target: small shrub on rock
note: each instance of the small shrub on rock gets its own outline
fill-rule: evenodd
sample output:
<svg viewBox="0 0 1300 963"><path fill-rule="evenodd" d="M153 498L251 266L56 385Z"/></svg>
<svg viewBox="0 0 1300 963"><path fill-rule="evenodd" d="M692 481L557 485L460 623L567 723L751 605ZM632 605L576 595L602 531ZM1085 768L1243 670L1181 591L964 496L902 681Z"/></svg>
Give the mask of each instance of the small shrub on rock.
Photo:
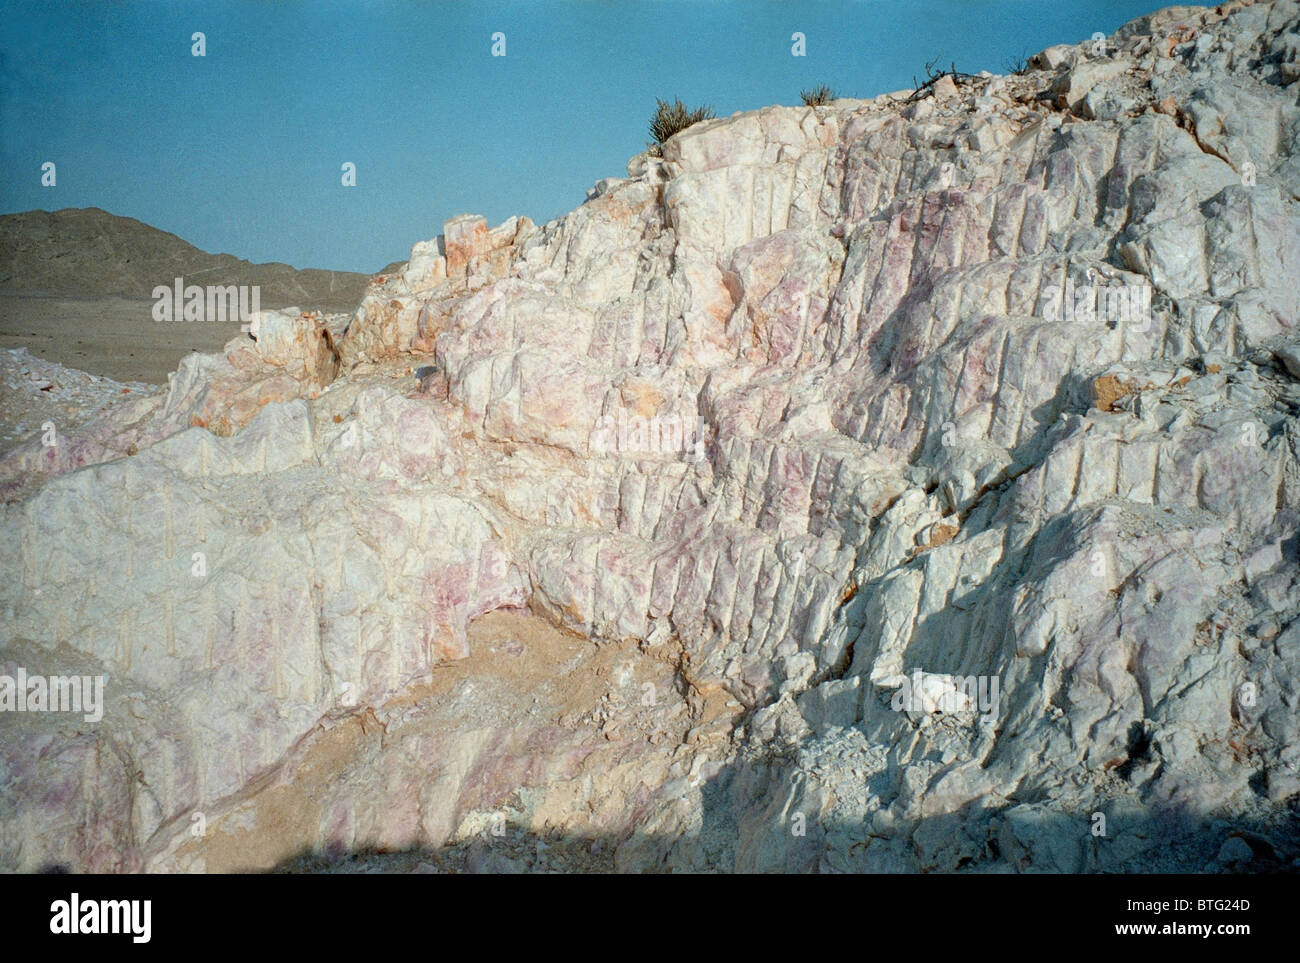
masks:
<svg viewBox="0 0 1300 963"><path fill-rule="evenodd" d="M824 84L810 90L803 90L800 95L804 104L810 107L824 106L832 102L837 96L833 90Z"/></svg>
<svg viewBox="0 0 1300 963"><path fill-rule="evenodd" d="M710 106L705 106L689 109L677 98L671 103L656 98L657 108L651 120L650 131L654 139L649 145L651 155L659 156L663 145L669 138L699 122L715 118L715 114Z"/></svg>

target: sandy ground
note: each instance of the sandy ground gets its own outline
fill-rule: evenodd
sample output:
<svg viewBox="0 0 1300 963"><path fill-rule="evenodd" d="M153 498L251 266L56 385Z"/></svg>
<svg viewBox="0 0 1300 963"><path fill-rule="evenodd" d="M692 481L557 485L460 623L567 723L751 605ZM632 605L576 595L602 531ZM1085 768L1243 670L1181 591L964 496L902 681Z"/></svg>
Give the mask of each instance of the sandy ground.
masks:
<svg viewBox="0 0 1300 963"><path fill-rule="evenodd" d="M138 381L166 385L168 375L175 371L180 359L192 351L212 352L220 350L229 340L240 333L238 323L158 323L151 316L153 302L113 298L82 300L0 294L0 348L26 347L32 355L122 382Z"/></svg>

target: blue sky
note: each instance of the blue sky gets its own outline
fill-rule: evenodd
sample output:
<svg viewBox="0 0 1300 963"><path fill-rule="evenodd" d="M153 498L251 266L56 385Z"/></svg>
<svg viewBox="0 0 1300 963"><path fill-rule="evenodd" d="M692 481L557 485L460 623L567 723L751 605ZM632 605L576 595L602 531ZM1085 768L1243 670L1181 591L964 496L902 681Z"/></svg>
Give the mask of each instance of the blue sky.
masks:
<svg viewBox="0 0 1300 963"><path fill-rule="evenodd" d="M444 220L463 212L483 213L494 224L517 212L542 223L580 204L587 187L603 176L623 176L627 159L643 149L656 96L712 105L720 116L776 103L797 104L800 89L826 83L845 96L869 96L906 87L936 55L965 71L1003 71L1008 61L1057 42L1079 42L1167 4L1154 0L533 0L525 2L416 2L412 0L241 0L106 2L5 0L0 15L0 212L96 206L171 231L206 250L295 265L370 272L407 255L413 241L436 236ZM41 187L41 164L57 164L57 186ZM191 56L191 35L200 30L206 36L206 57ZM342 163L356 163L357 185L341 186ZM506 34L506 57L491 57L492 34ZM791 34L806 35L806 57L791 56Z"/></svg>

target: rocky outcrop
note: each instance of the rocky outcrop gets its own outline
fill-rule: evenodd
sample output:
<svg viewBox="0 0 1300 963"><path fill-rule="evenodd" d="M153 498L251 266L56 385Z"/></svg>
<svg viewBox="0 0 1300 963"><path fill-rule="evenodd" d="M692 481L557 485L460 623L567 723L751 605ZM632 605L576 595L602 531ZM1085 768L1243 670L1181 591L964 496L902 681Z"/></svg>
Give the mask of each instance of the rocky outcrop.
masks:
<svg viewBox="0 0 1300 963"><path fill-rule="evenodd" d="M1296 358L1300 263L1295 1L1152 13L1098 43L1045 50L1024 75L955 80L910 103L908 92L814 108L770 108L694 125L550 225L455 218L399 272L376 279L347 325L291 312L264 316L244 340L181 367L129 458L102 424L69 462L0 464L13 480L0 533L8 666L109 677L103 722L56 714L1 717L10 867L196 869L270 865L299 853L420 848L467 868L1134 871L1266 868L1295 860L1300 764L1295 706L1300 658Z"/></svg>

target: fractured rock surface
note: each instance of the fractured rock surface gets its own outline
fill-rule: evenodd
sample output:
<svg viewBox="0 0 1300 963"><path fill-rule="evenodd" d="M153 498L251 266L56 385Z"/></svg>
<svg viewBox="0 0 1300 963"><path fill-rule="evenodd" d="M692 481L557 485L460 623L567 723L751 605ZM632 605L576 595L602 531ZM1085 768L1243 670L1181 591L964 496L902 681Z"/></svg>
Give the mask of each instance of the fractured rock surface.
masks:
<svg viewBox="0 0 1300 963"><path fill-rule="evenodd" d="M3 670L108 676L102 722L64 713L0 714L0 866L110 870L314 868L344 852L401 868L809 871L1130 871L1277 868L1300 858L1298 512L1300 249L1300 5L1277 1L1161 11L1128 24L1104 43L1048 48L1023 75L954 81L909 104L908 92L814 108L774 107L696 125L596 188L582 207L547 225L459 216L396 273L374 279L353 316L265 311L223 354L187 357L168 389L69 428L53 451L34 437L0 459Z"/></svg>

